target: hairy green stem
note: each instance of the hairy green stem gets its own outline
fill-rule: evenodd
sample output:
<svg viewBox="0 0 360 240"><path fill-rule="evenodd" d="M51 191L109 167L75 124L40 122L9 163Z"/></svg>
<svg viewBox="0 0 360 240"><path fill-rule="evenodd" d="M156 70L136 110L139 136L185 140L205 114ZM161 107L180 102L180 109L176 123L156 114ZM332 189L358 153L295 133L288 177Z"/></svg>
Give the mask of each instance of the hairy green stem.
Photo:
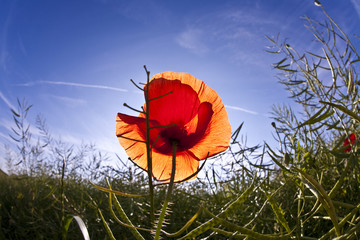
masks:
<svg viewBox="0 0 360 240"><path fill-rule="evenodd" d="M152 149L150 145L150 126L149 119L150 121L149 110L149 91L150 77L150 73L147 69L145 65L144 67L147 75L147 81L145 89L144 87L145 95L145 101L146 109L145 113L146 117L146 142L147 162L148 183L149 187L150 205L150 221L151 225L153 225L155 220L154 213L154 186L152 180Z"/></svg>
<svg viewBox="0 0 360 240"><path fill-rule="evenodd" d="M164 221L167 208L171 197L174 184L175 173L176 169L176 157L177 143L178 142L174 141L172 143L172 151L173 149L172 156L172 170L170 180L168 187L167 193L163 206L162 210L160 214L157 226L155 235L154 240L158 240L160 236L162 226Z"/></svg>
<svg viewBox="0 0 360 240"><path fill-rule="evenodd" d="M63 159L62 170L61 181L61 185L60 189L61 193L60 199L61 203L61 219L62 239L65 240L66 238L66 234L67 232L65 230L65 199L64 186L65 170L66 164L66 160L64 156Z"/></svg>

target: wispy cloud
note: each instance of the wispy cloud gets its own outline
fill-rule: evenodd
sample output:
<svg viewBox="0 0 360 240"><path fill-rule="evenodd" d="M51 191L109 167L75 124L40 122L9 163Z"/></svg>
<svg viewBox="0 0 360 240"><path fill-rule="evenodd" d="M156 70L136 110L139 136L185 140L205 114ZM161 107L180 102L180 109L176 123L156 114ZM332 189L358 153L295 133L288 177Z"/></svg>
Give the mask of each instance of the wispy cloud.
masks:
<svg viewBox="0 0 360 240"><path fill-rule="evenodd" d="M15 110L16 109L10 102L3 94L4 93L0 92L0 97L5 103L8 107Z"/></svg>
<svg viewBox="0 0 360 240"><path fill-rule="evenodd" d="M27 50L26 49L23 41L21 37L19 35L18 39L19 47L24 56L25 56L29 55L27 54Z"/></svg>
<svg viewBox="0 0 360 240"><path fill-rule="evenodd" d="M0 121L0 127L1 127L7 130L8 131L12 131L11 128L13 126L13 122L7 119L3 118L1 118Z"/></svg>
<svg viewBox="0 0 360 240"><path fill-rule="evenodd" d="M244 112L249 113L254 115L258 115L258 114L257 112L246 109L240 107L228 105L225 105L225 108L231 109Z"/></svg>
<svg viewBox="0 0 360 240"><path fill-rule="evenodd" d="M77 107L86 105L87 102L83 99L73 98L61 96L50 95L50 97L51 97L62 102L68 106L68 107L75 108Z"/></svg>
<svg viewBox="0 0 360 240"><path fill-rule="evenodd" d="M9 142L12 142L14 140L7 134L3 134L5 133L0 132L0 137L4 138L5 139Z"/></svg>
<svg viewBox="0 0 360 240"><path fill-rule="evenodd" d="M264 34L266 34L277 25L276 19L271 19L262 15L266 12L263 7L259 9L254 9L249 6L225 6L221 10L216 9L189 21L189 24L176 37L176 41L180 46L193 52L196 54L201 53L212 53L224 58L234 63L245 63L259 66L263 66L263 49L258 46L263 46L265 42Z"/></svg>
<svg viewBox="0 0 360 240"><path fill-rule="evenodd" d="M38 81L34 82L30 82L21 84L18 84L18 86L30 87L35 85L42 84L57 85L72 86L76 87L93 88L110 90L122 92L128 92L128 90L126 89L119 88L107 86L105 85L100 85L86 84L71 82L53 81Z"/></svg>
<svg viewBox="0 0 360 240"><path fill-rule="evenodd" d="M189 28L187 29L181 33L179 35L176 39L176 42L182 47L190 50L196 53L197 54L201 54L205 53L209 50L208 49L204 43L203 40L203 34L202 30L194 28Z"/></svg>
<svg viewBox="0 0 360 240"><path fill-rule="evenodd" d="M351 2L353 5L359 17L360 17L360 1L358 0L351 0Z"/></svg>
<svg viewBox="0 0 360 240"><path fill-rule="evenodd" d="M15 3L11 4L11 5L2 28L0 40L0 66L5 72L7 69L7 64L6 62L8 58L9 54L7 45L8 37L8 33L10 24L12 19L13 11Z"/></svg>
<svg viewBox="0 0 360 240"><path fill-rule="evenodd" d="M172 17L168 9L163 6L159 1L149 0L145 1L141 0L134 0L130 1L112 1L112 5L114 10L121 15L126 18L147 24L150 22L153 23L160 22L164 23L169 22L168 17ZM101 1L106 2L105 0Z"/></svg>

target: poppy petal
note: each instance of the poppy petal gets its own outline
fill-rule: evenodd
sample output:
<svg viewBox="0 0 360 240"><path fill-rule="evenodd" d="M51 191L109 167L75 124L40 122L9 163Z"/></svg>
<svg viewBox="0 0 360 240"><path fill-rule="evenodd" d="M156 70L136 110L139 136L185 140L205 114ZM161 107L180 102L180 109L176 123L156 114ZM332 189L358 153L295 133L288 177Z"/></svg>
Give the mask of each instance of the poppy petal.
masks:
<svg viewBox="0 0 360 240"><path fill-rule="evenodd" d="M130 158L133 161L139 166L144 169L147 169L146 147L145 143L146 139L146 119L141 117L135 117L124 114L118 113L116 120L116 135L118 136L118 140L121 146L123 147ZM153 144L156 140L156 145L159 146L165 144L160 137L158 138L159 133L159 129L155 128L150 130L150 144ZM159 124L155 120L149 121L150 127L159 126Z"/></svg>
<svg viewBox="0 0 360 240"><path fill-rule="evenodd" d="M149 109L150 118L157 121L163 125L176 124L182 126L191 120L196 114L198 108L200 104L197 94L190 86L186 84L182 84L179 80L170 81L163 78L153 79L149 85L149 99L154 99L149 102Z"/></svg>
<svg viewBox="0 0 360 240"><path fill-rule="evenodd" d="M199 80L191 75L187 73L164 72L154 75L152 79L156 79L160 78L170 80L180 80L182 84L189 85L197 94L198 98L201 103L206 102L210 103L212 107L213 114L205 132L201 139L199 139L199 142L187 151L191 151L198 159L202 160L206 158L207 156L210 157L215 155L226 150L230 144L231 132L231 127L229 122L227 113L223 103L222 103L221 99L215 91L206 85L203 81Z"/></svg>
<svg viewBox="0 0 360 240"><path fill-rule="evenodd" d="M356 139L356 135L353 133L351 133L348 138L346 138L344 142L344 146L346 146L350 145L350 141L352 146L353 144L354 146ZM345 149L343 150L346 152L350 152L351 150L351 146L350 146Z"/></svg>
<svg viewBox="0 0 360 240"><path fill-rule="evenodd" d="M229 147L231 134L231 127L227 117L227 114L223 106L218 113L214 108L214 114L203 137L193 148L189 149L192 153L200 159L204 159L204 158L213 156L219 153L225 151Z"/></svg>
<svg viewBox="0 0 360 240"><path fill-rule="evenodd" d="M212 108L211 104L206 102L207 103L201 103L198 110L198 114L184 127L187 129L190 134L180 142L183 148L185 149L189 149L191 148L198 143L201 138L203 138L209 123L213 114Z"/></svg>
<svg viewBox="0 0 360 240"><path fill-rule="evenodd" d="M176 166L174 182L181 181L190 176L196 172L199 166L199 161L195 160L189 152L183 151L185 152L177 153L176 158ZM156 152L153 152L153 175L157 180L165 183L169 182L172 170L172 156L160 154ZM195 175L192 179L196 177Z"/></svg>

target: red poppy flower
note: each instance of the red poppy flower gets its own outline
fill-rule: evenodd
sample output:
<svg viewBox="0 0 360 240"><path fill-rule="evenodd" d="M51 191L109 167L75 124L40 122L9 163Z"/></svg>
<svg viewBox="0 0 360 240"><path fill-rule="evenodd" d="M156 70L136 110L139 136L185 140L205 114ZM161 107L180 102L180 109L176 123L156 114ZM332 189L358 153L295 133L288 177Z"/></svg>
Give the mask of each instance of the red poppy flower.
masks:
<svg viewBox="0 0 360 240"><path fill-rule="evenodd" d="M343 151L348 152L352 151L351 150L351 147L352 146L355 144L356 139L356 135L353 133L351 133L348 138L346 138L344 142L344 146L346 146L350 145L350 141L351 141L351 146L348 146L350 147L348 147Z"/></svg>
<svg viewBox="0 0 360 240"><path fill-rule="evenodd" d="M231 128L225 108L218 94L204 83L187 73L164 72L153 76L149 84L148 89L150 102L149 103L150 143L152 147L152 174L157 180L169 183L172 169L172 145L175 140L177 144L176 161L175 182L183 180L196 172L199 166L199 161L217 154L226 150L229 146L231 134ZM147 170L147 159L145 143L146 139L146 121L145 114L141 113L136 117L118 113L116 120L116 134L120 143L124 148L130 159L143 169ZM157 126L166 126L168 127L152 128ZM146 104L144 108L146 112ZM138 141L130 140L134 139Z"/></svg>

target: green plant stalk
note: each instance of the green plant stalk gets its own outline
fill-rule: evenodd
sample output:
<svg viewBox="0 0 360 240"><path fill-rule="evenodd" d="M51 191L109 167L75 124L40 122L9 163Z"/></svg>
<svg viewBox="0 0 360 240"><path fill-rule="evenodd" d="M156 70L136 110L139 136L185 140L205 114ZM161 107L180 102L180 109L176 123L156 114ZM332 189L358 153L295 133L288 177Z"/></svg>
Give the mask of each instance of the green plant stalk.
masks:
<svg viewBox="0 0 360 240"><path fill-rule="evenodd" d="M276 219L285 229L289 234L292 232L292 231L289 226L288 223L285 218L285 214L283 210L281 208L273 199L274 194L271 195L269 194L265 191L263 191L267 198L269 202L271 207L272 207L274 214L275 212Z"/></svg>
<svg viewBox="0 0 360 240"><path fill-rule="evenodd" d="M60 178L61 184L60 191L61 197L60 195L61 207L61 225L62 239L65 240L66 240L67 235L67 231L65 229L66 224L65 213L65 205L64 201L65 197L64 190L64 183L65 171L65 167L66 161L64 156L63 158L62 171L61 180Z"/></svg>
<svg viewBox="0 0 360 240"><path fill-rule="evenodd" d="M296 220L297 222L296 235L297 239L298 237L299 239L302 234L303 226L301 216L302 207L301 206L301 195L302 191L299 190L299 192L297 200L297 213Z"/></svg>
<svg viewBox="0 0 360 240"><path fill-rule="evenodd" d="M337 237L341 235L341 233L334 206L331 199L321 185L311 176L304 172L299 169L296 170L316 189L316 190L319 194L318 198L329 215L330 218L333 223Z"/></svg>
<svg viewBox="0 0 360 240"><path fill-rule="evenodd" d="M328 194L329 198L333 198L342 185L344 181L348 171L350 168L351 165L348 161L342 174L338 180ZM314 216L321 208L323 206L321 202L314 211L304 222L306 222ZM352 208L355 206L344 203L332 200L333 204L337 204L343 207Z"/></svg>
<svg viewBox="0 0 360 240"><path fill-rule="evenodd" d="M329 198L331 198L335 197L336 192L338 191L344 182L345 178L347 175L347 173L350 168L351 165L348 161L342 174L335 184L333 188L330 190L329 194ZM307 222L307 220L313 217L320 209L323 205L321 204L320 203L316 210L304 221ZM332 204L337 204L343 207L350 207L350 208L352 207L344 203L336 201L331 201L334 203Z"/></svg>
<svg viewBox="0 0 360 240"><path fill-rule="evenodd" d="M339 227L341 228L347 223L349 219L355 215L360 209L360 204L358 204L352 211L339 222ZM332 235L334 234L335 230L334 226L329 232L325 234L320 238L319 239L319 240L323 240L327 239Z"/></svg>
<svg viewBox="0 0 360 240"><path fill-rule="evenodd" d="M321 4L321 8L324 13L331 22L335 25L345 38L346 39L346 43L350 45L351 48L358 58L359 58L359 54L358 56L356 49L353 45L351 41L349 39L347 35L347 33L346 35L344 31L343 33L343 31L338 25L328 14L325 10L323 6Z"/></svg>
<svg viewBox="0 0 360 240"><path fill-rule="evenodd" d="M333 107L350 116L354 119L358 121L359 123L360 121L360 116L356 115L356 114L345 107L341 105L330 102L323 101L319 101L320 103L332 106Z"/></svg>
<svg viewBox="0 0 360 240"><path fill-rule="evenodd" d="M217 218L224 218L237 209L248 197L254 190L255 184L255 177L250 187L246 189L244 193L243 193L223 210L222 212L217 215ZM220 222L217 219L213 218L194 229L180 239L191 239L196 237L208 230L212 228Z"/></svg>
<svg viewBox="0 0 360 240"><path fill-rule="evenodd" d="M347 161L346 164L345 168L342 174L334 186L329 193L329 196L330 198L335 197L335 196L337 192L340 188L344 182L345 178L347 175L351 165L351 162ZM349 159L352 160L354 159Z"/></svg>
<svg viewBox="0 0 360 240"><path fill-rule="evenodd" d="M244 234L252 238L262 240L271 240L275 239L280 240L291 239L291 238L290 234L282 235L278 235L262 234L255 232L251 230L237 225L229 222L223 219L216 216L209 211L205 208L204 207L205 212L218 222L223 226L228 228L232 230L232 231L236 231L241 234Z"/></svg>
<svg viewBox="0 0 360 240"><path fill-rule="evenodd" d="M203 209L201 206L200 208L196 214L184 225L181 229L174 233L168 233L164 231L162 231L167 237L174 238L179 236L188 228L189 228L192 223L193 223L203 210Z"/></svg>
<svg viewBox="0 0 360 240"><path fill-rule="evenodd" d="M166 197L164 202L162 210L160 214L157 226L155 235L154 240L158 240L159 239L162 227L164 221L167 208L171 197L174 184L175 173L176 169L176 157L177 143L178 142L174 141L172 143L172 170L169 184Z"/></svg>
<svg viewBox="0 0 360 240"><path fill-rule="evenodd" d="M144 240L144 239L134 226L131 221L128 217L118 201L115 194L113 193L109 193L109 199L108 197L109 204L109 208L112 215L115 219L115 220L121 224L121 223L116 216L114 211L113 210L112 205L112 201L113 201L112 197L114 197L114 200L115 206L119 214L121 219L127 224L130 229L130 230L134 237L138 240ZM108 180L109 179L106 179L109 189L110 190L111 190L111 186Z"/></svg>
<svg viewBox="0 0 360 240"><path fill-rule="evenodd" d="M239 234L236 232L235 233L226 231L222 229L216 228L211 228L211 232L212 231L225 236L229 238L230 239L243 239L247 240L247 235Z"/></svg>
<svg viewBox="0 0 360 240"><path fill-rule="evenodd" d="M144 87L145 95L145 101L146 109L145 113L146 119L146 148L147 160L147 164L148 170L147 168L148 178L149 191L150 203L150 221L151 225L153 225L155 220L154 209L154 186L152 180L152 149L150 145L150 137L149 110L149 91L150 77L150 73L147 69L145 65L144 67L147 75L147 81L145 89Z"/></svg>
<svg viewBox="0 0 360 240"><path fill-rule="evenodd" d="M89 182L90 184L96 188L100 190L108 193L112 193L116 195L119 195L125 197L130 197L134 198L141 197L147 197L147 195L143 195L133 194L126 193L114 190L110 188L109 189L104 187L99 186L95 184L90 181Z"/></svg>
<svg viewBox="0 0 360 240"><path fill-rule="evenodd" d="M112 240L116 240L116 239L113 234L109 226L106 222L104 218L100 209L98 208L97 207L98 213L99 213L105 228L107 232L110 239Z"/></svg>
<svg viewBox="0 0 360 240"><path fill-rule="evenodd" d="M143 228L139 227L135 227L133 224L129 225L129 224L122 222L121 222L120 218L119 220L112 209L112 204L110 209L111 213L115 220L121 225L125 227L132 228L138 230L149 232L153 231L150 229ZM112 194L112 196L114 199L115 207L120 215L121 215L119 207L121 207L121 206L117 198L116 199L116 195Z"/></svg>
<svg viewBox="0 0 360 240"><path fill-rule="evenodd" d="M332 200L332 201L334 205L335 206L339 206L345 208L352 209L356 208L356 206L352 204L342 202L334 200ZM305 199L316 199L316 197L314 196L305 196Z"/></svg>

